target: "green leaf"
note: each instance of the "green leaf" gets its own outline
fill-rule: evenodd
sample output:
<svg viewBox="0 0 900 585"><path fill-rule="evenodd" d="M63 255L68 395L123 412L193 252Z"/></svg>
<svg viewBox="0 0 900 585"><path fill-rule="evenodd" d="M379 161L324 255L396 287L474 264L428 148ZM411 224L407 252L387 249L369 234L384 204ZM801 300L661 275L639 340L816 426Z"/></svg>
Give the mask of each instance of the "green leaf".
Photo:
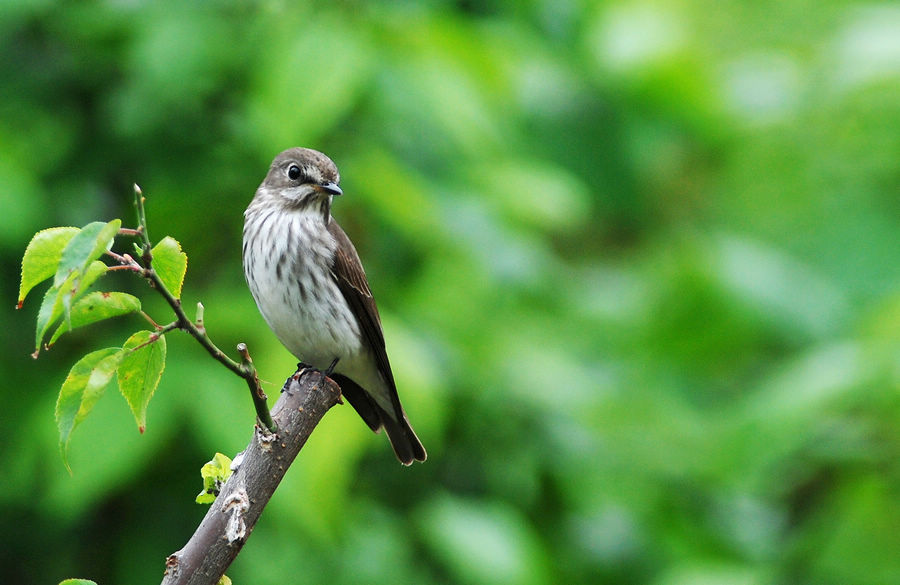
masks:
<svg viewBox="0 0 900 585"><path fill-rule="evenodd" d="M231 467L232 461L228 456L217 452L212 460L203 465L201 469L201 475L203 479L203 489L197 497L196 502L200 504L208 504L213 502L224 484L232 473Z"/></svg>
<svg viewBox="0 0 900 585"><path fill-rule="evenodd" d="M166 341L164 336L156 337L155 333L144 330L133 334L126 342L124 348L126 352L117 370L119 388L129 405L134 415L140 432L144 432L146 425L146 413L149 402L158 385L165 365L166 349Z"/></svg>
<svg viewBox="0 0 900 585"><path fill-rule="evenodd" d="M210 504L215 501L217 494L205 490L201 491L195 499L196 503L201 504Z"/></svg>
<svg viewBox="0 0 900 585"><path fill-rule="evenodd" d="M82 296L88 287L107 271L108 267L102 262L94 261L88 268L84 276L78 280L79 273L73 273L59 286L52 286L45 294L40 308L38 312L35 343L36 347L33 357L37 357L44 337L54 323L62 317L67 308L71 307L72 303Z"/></svg>
<svg viewBox="0 0 900 585"><path fill-rule="evenodd" d="M69 322L64 322L59 325L47 344L49 348L64 333L76 328L84 326L113 317L140 311L141 303L138 298L126 293L118 292L103 292L97 291L88 294L74 303L71 308L71 317Z"/></svg>
<svg viewBox="0 0 900 585"><path fill-rule="evenodd" d="M45 334L53 323L57 321L63 312L62 300L60 299L61 291L68 291L63 294L68 294L69 288L67 284L74 280L75 276L74 274L61 286L52 286L46 291L37 315L37 321L35 341L36 350L31 356L37 358L41 347L41 343Z"/></svg>
<svg viewBox="0 0 900 585"><path fill-rule="evenodd" d="M222 575L219 580L217 584L218 585L232 585L232 581L228 576L224 575Z"/></svg>
<svg viewBox="0 0 900 585"><path fill-rule="evenodd" d="M84 273L84 271L91 262L98 259L104 252L110 249L114 238L118 232L121 225L121 220L115 219L107 223L99 222L93 222L85 226L73 237L68 242L62 252L60 261L54 277L54 285L60 285L74 272Z"/></svg>
<svg viewBox="0 0 900 585"><path fill-rule="evenodd" d="M26 249L22 260L21 277L17 308L21 307L27 295L34 286L55 274L64 248L74 235L79 232L79 228L73 227L57 227L39 231L32 239Z"/></svg>
<svg viewBox="0 0 900 585"><path fill-rule="evenodd" d="M182 250L180 243L171 236L167 236L151 249L153 259L152 266L168 290L172 293L175 298L180 298L187 265L187 256Z"/></svg>
<svg viewBox="0 0 900 585"><path fill-rule="evenodd" d="M95 581L84 579L71 578L63 581L58 585L98 585Z"/></svg>
<svg viewBox="0 0 900 585"><path fill-rule="evenodd" d="M56 407L56 419L60 435L60 448L66 467L69 468L67 460L67 448L72 431L84 420L105 390L122 358L124 353L121 348L114 347L91 352L79 360L71 369L61 388Z"/></svg>

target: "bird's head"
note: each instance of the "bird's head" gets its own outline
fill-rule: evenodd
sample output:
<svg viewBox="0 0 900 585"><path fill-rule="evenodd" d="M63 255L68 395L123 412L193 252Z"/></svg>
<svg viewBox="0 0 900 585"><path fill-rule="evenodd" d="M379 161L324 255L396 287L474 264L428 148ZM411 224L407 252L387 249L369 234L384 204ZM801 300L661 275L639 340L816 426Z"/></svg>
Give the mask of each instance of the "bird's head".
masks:
<svg viewBox="0 0 900 585"><path fill-rule="evenodd" d="M338 169L332 160L322 153L315 150L296 147L282 152L273 161L266 177L259 189L258 194L270 198L274 198L285 207L304 210L312 208L322 210L327 224L329 218L332 198L343 193L338 185L340 181Z"/></svg>

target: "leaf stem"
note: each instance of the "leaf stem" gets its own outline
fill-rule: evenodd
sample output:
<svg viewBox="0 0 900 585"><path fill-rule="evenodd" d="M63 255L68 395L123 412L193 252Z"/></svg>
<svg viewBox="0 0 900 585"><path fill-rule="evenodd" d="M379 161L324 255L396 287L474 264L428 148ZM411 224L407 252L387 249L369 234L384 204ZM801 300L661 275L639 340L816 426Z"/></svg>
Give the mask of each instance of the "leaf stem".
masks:
<svg viewBox="0 0 900 585"><path fill-rule="evenodd" d="M107 249L106 254L111 257L120 264L117 266L112 266L108 267L108 270L129 270L137 272L140 272L144 269L127 254L122 255Z"/></svg>
<svg viewBox="0 0 900 585"><path fill-rule="evenodd" d="M156 323L149 314L148 315L145 311L141 310L140 313L155 329L159 330L163 328L163 327Z"/></svg>

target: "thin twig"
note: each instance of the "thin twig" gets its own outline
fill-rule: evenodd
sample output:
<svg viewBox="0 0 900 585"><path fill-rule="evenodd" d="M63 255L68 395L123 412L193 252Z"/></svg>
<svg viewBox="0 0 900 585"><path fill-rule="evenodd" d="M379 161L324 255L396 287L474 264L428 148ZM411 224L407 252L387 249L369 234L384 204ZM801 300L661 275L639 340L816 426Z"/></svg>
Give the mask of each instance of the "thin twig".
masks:
<svg viewBox="0 0 900 585"><path fill-rule="evenodd" d="M247 381L258 417L265 427L272 432L276 432L277 428L265 403L265 394L260 385L256 370L243 343L242 364L232 360L212 342L202 324L203 312L202 308L198 308L199 325L192 322L185 313L180 300L170 292L152 266L152 247L148 235L144 205L145 200L139 187L135 185L135 204L137 211L140 235L142 240L141 253L142 268L141 273L163 297L173 310L177 318L173 328L178 328L188 333L198 341L210 355L234 373ZM116 259L125 264L139 264L126 253Z"/></svg>
<svg viewBox="0 0 900 585"><path fill-rule="evenodd" d="M164 326L157 326L158 331L154 335L161 336L180 327L177 321L168 324Z"/></svg>
<svg viewBox="0 0 900 585"><path fill-rule="evenodd" d="M135 199L135 203L138 219L140 236L142 241L142 257L145 267L150 268L152 260L152 255L151 251L152 247L148 232L147 226L146 215L144 205L145 199L143 196L141 188L136 184L134 184Z"/></svg>
<svg viewBox="0 0 900 585"><path fill-rule="evenodd" d="M206 331L204 321L204 316L205 308L202 302L198 302L195 320L195 323L199 331L200 331L206 335Z"/></svg>
<svg viewBox="0 0 900 585"><path fill-rule="evenodd" d="M246 378L258 417L269 430L275 432L274 422L271 417L267 404L267 396L261 387L260 382L247 347L245 343L239 343L236 348L242 359L242 364L245 370L252 373L252 381L250 377Z"/></svg>

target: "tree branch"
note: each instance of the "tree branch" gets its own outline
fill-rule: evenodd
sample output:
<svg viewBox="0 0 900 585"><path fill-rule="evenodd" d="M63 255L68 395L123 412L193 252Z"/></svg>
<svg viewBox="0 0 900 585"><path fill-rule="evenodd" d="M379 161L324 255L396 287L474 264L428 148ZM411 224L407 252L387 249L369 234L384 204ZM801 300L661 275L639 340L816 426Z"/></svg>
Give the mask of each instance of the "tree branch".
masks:
<svg viewBox="0 0 900 585"><path fill-rule="evenodd" d="M271 433L257 424L251 442L241 456L236 457L237 468L225 484L194 534L183 548L168 557L162 585L215 585L239 552L252 531L264 508L292 462L315 427L328 409L341 402L340 389L335 382L316 370L302 369L289 378L281 395L272 410L272 417L277 425L278 433Z"/></svg>

